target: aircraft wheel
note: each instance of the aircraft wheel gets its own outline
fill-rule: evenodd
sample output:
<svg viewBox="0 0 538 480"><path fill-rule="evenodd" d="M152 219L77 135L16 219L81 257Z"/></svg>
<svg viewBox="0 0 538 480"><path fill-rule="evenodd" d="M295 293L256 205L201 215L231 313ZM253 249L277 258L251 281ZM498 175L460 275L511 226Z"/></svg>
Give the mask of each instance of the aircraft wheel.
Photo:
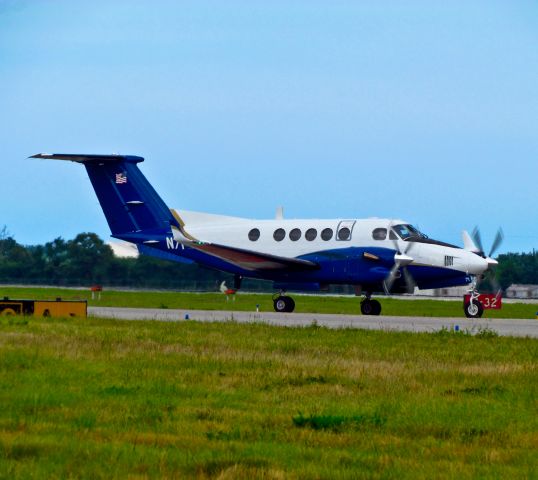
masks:
<svg viewBox="0 0 538 480"><path fill-rule="evenodd" d="M295 307L295 303L292 297L287 297L288 301L288 310L286 311L290 312L290 313L294 311Z"/></svg>
<svg viewBox="0 0 538 480"><path fill-rule="evenodd" d="M466 302L464 306L464 311L467 318L478 318L482 317L483 311L484 310L482 304L478 301L474 300L471 304L471 302Z"/></svg>
<svg viewBox="0 0 538 480"><path fill-rule="evenodd" d="M280 296L274 300L274 307L275 311L280 312L293 312L294 308L295 308L295 304L294 300L290 297L286 296Z"/></svg>
<svg viewBox="0 0 538 480"><path fill-rule="evenodd" d="M375 300L366 299L361 302L361 313L364 315L380 315L381 311L381 304L376 300Z"/></svg>

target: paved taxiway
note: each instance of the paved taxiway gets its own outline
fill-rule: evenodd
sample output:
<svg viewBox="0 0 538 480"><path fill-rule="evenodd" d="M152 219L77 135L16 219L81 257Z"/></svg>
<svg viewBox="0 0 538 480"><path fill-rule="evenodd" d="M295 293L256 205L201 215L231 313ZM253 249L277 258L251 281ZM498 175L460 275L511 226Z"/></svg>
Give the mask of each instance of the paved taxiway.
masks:
<svg viewBox="0 0 538 480"><path fill-rule="evenodd" d="M538 338L538 320L520 319L471 319L463 318L381 316L377 317L354 315L298 313L284 314L273 312L242 312L218 311L162 309L97 307L88 307L89 316L130 320L181 321L187 319L209 322L216 321L228 321L232 320L240 323L257 322L283 326L308 326L314 323L329 328L348 328L371 329L393 331L434 332L446 328L452 330L457 329L475 332L488 328L495 331L500 335L504 336L531 337Z"/></svg>

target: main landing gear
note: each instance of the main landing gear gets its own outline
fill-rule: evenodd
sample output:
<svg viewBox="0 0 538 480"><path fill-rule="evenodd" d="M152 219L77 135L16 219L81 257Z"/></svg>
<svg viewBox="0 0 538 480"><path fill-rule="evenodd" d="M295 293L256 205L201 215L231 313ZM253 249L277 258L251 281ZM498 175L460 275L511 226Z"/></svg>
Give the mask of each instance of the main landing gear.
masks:
<svg viewBox="0 0 538 480"><path fill-rule="evenodd" d="M380 315L382 308L380 302L374 299L371 299L371 293L367 293L365 297L361 302L360 306L362 315Z"/></svg>
<svg viewBox="0 0 538 480"><path fill-rule="evenodd" d="M290 313L294 311L295 305L294 299L288 296L284 295L285 292L281 291L273 296L273 300L274 310L281 313Z"/></svg>
<svg viewBox="0 0 538 480"><path fill-rule="evenodd" d="M284 313L290 313L294 311L295 307L295 301L290 297L286 295L284 291L280 291L273 296L273 304L275 312ZM380 302L374 299L371 299L371 293L368 293L361 302L360 306L362 315L373 315L377 316L380 315L382 308Z"/></svg>

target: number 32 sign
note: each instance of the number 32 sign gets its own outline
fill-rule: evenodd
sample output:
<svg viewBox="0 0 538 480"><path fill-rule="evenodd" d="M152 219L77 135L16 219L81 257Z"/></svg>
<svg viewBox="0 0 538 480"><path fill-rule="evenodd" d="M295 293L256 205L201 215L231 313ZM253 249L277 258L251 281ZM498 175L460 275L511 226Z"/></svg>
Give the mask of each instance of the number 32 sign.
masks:
<svg viewBox="0 0 538 480"><path fill-rule="evenodd" d="M501 295L491 294L481 294L478 296L478 300L482 305L484 309L502 309L502 299ZM464 295L464 302L466 303L470 301L470 295Z"/></svg>

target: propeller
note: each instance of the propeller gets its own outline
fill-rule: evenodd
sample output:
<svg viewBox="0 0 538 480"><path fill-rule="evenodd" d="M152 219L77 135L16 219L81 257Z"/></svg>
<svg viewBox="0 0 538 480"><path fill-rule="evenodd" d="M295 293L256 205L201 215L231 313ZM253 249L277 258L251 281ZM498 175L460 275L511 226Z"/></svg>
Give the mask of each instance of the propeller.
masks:
<svg viewBox="0 0 538 480"><path fill-rule="evenodd" d="M498 265L497 261L493 259L493 256L504 240L504 234L502 228L499 228L494 238L488 255L485 254L481 237L480 230L475 226L471 235L473 240L479 251L475 252L487 260L489 267L484 276L488 275L488 280L493 288L496 292L500 291L501 287L496 277L494 267ZM478 278L478 284L484 278Z"/></svg>
<svg viewBox="0 0 538 480"><path fill-rule="evenodd" d="M406 293L411 294L415 292L416 283L413 277L407 268L408 267L404 267L403 270L403 274L406 287Z"/></svg>
<svg viewBox="0 0 538 480"><path fill-rule="evenodd" d="M490 259L498 249L502 243L504 239L504 234L502 228L499 228L496 235L488 256Z"/></svg>
<svg viewBox="0 0 538 480"><path fill-rule="evenodd" d="M473 240L480 251L478 253L482 256L487 259L492 258L494 254L502 243L504 239L504 234L502 228L499 228L497 232L489 252L487 256L485 255L483 246L481 238L480 230L475 226L471 235Z"/></svg>
<svg viewBox="0 0 538 480"><path fill-rule="evenodd" d="M387 295L390 293L396 279L400 277L399 272L401 267L406 289L406 293L413 293L415 288L416 284L410 272L408 271L407 266L414 261L414 258L408 255L409 251L414 247L414 242L406 242L406 249L402 252L397 240L393 239L394 248L397 252L394 256L394 264L383 283L384 290ZM389 228L389 232L392 230L392 224Z"/></svg>

